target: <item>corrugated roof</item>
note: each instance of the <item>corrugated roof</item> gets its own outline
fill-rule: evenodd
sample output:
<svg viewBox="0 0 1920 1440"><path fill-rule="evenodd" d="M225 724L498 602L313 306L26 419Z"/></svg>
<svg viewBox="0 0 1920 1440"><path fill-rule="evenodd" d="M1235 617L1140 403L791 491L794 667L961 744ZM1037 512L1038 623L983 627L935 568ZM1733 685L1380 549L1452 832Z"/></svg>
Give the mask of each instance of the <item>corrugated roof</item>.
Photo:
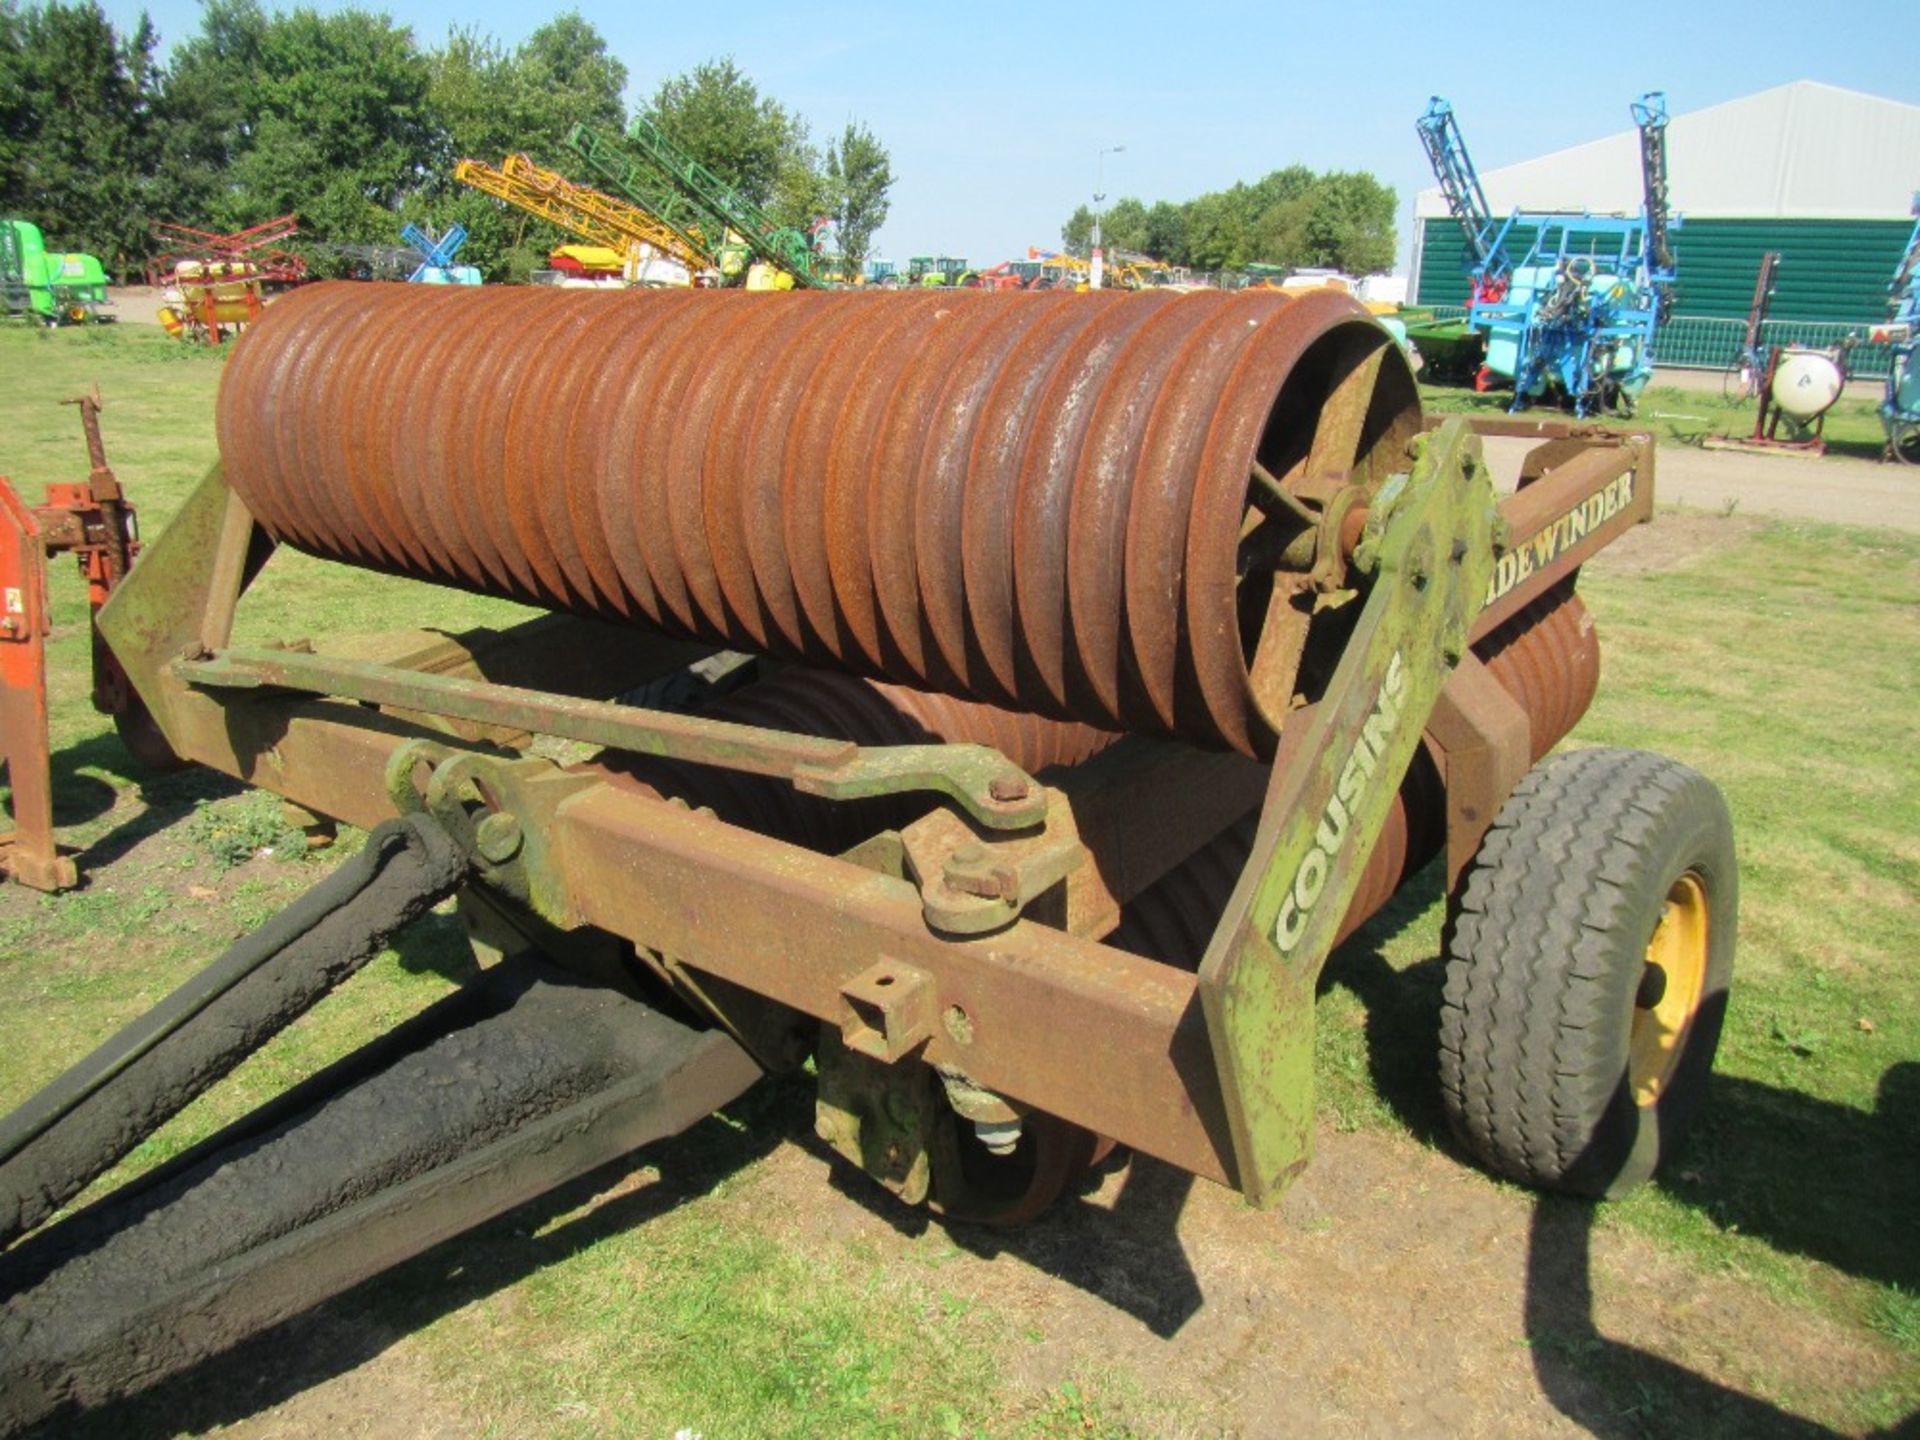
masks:
<svg viewBox="0 0 1920 1440"><path fill-rule="evenodd" d="M1682 216L1880 219L1907 216L1920 178L1920 107L1812 81L1798 81L1696 111L1675 115L1668 127L1669 203ZM1515 209L1590 211L1597 214L1638 212L1643 194L1637 133L1629 130L1480 175L1496 217ZM1419 192L1415 212L1418 217L1445 216L1446 209L1437 187ZM1469 148L1474 143L1470 112L1461 119Z"/></svg>

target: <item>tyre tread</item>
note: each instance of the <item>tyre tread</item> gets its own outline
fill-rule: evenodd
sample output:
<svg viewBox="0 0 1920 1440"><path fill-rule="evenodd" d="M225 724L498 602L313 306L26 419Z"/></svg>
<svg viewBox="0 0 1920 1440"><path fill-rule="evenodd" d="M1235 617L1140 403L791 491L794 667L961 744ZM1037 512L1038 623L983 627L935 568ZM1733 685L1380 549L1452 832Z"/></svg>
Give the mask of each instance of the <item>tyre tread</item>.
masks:
<svg viewBox="0 0 1920 1440"><path fill-rule="evenodd" d="M1608 1004L1626 930L1651 879L1649 858L1659 833L1705 800L1724 818L1724 804L1710 782L1684 765L1647 752L1597 747L1553 756L1528 772L1501 809L1455 891L1443 940L1446 961L1439 1031L1439 1070L1444 1101L1457 1136L1492 1170L1533 1186L1598 1193L1582 1166L1620 1082L1607 1057L1619 1031Z"/></svg>

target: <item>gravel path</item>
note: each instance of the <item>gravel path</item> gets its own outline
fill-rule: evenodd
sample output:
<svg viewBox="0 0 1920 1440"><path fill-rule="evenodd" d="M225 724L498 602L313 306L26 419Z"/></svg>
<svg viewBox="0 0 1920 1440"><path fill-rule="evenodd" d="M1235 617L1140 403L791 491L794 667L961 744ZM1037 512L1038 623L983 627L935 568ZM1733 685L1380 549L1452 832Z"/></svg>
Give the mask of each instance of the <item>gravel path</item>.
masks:
<svg viewBox="0 0 1920 1440"><path fill-rule="evenodd" d="M1761 515L1920 531L1920 469L1835 456L1819 458L1704 450L1664 443L1657 455L1656 494L1657 503L1749 515ZM1532 441L1495 438L1485 442L1496 475L1510 483Z"/></svg>

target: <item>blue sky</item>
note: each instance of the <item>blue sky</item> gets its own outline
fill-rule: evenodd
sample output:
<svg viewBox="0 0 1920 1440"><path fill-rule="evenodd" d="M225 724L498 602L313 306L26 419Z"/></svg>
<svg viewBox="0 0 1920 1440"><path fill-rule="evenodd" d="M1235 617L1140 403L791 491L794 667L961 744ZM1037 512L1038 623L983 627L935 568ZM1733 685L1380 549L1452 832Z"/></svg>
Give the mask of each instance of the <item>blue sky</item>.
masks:
<svg viewBox="0 0 1920 1440"><path fill-rule="evenodd" d="M891 215L878 240L881 255L962 254L981 266L1058 241L1060 223L1093 193L1099 149L1124 144L1104 161L1108 196L1181 199L1289 164L1371 170L1398 191L1404 256L1413 194L1431 182L1412 124L1433 92L1453 100L1476 162L1485 170L1629 127L1627 103L1644 90L1665 89L1675 114L1797 79L1813 79L1920 104L1920 71L1912 63L1912 0L1846 0L1814 8L1771 0L1589 8L1567 23L1521 6L1410 3L1184 9L1176 4L886 7L632 4L582 0L578 7L630 69L629 105L646 98L662 78L711 57L730 53L761 87L804 116L821 142L852 118L868 124L891 150L896 176ZM475 0L457 10L416 0L380 5L426 44L438 44L456 19L513 44L566 3L539 6ZM164 47L198 29L198 0L151 0ZM130 25L142 7L134 0L105 0L115 25Z"/></svg>

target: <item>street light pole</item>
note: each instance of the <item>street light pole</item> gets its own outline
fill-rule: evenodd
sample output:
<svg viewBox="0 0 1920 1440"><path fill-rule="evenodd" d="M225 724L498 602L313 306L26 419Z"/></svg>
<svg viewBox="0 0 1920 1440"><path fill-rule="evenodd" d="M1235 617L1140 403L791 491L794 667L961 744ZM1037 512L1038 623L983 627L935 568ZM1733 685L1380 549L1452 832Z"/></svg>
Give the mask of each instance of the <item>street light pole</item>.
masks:
<svg viewBox="0 0 1920 1440"><path fill-rule="evenodd" d="M1094 213L1091 240L1090 289L1097 290L1103 287L1104 263L1102 245L1102 206L1105 199L1103 178L1104 156L1109 153L1123 153L1126 147L1121 145L1099 149L1097 154L1096 171L1096 186L1094 194Z"/></svg>

